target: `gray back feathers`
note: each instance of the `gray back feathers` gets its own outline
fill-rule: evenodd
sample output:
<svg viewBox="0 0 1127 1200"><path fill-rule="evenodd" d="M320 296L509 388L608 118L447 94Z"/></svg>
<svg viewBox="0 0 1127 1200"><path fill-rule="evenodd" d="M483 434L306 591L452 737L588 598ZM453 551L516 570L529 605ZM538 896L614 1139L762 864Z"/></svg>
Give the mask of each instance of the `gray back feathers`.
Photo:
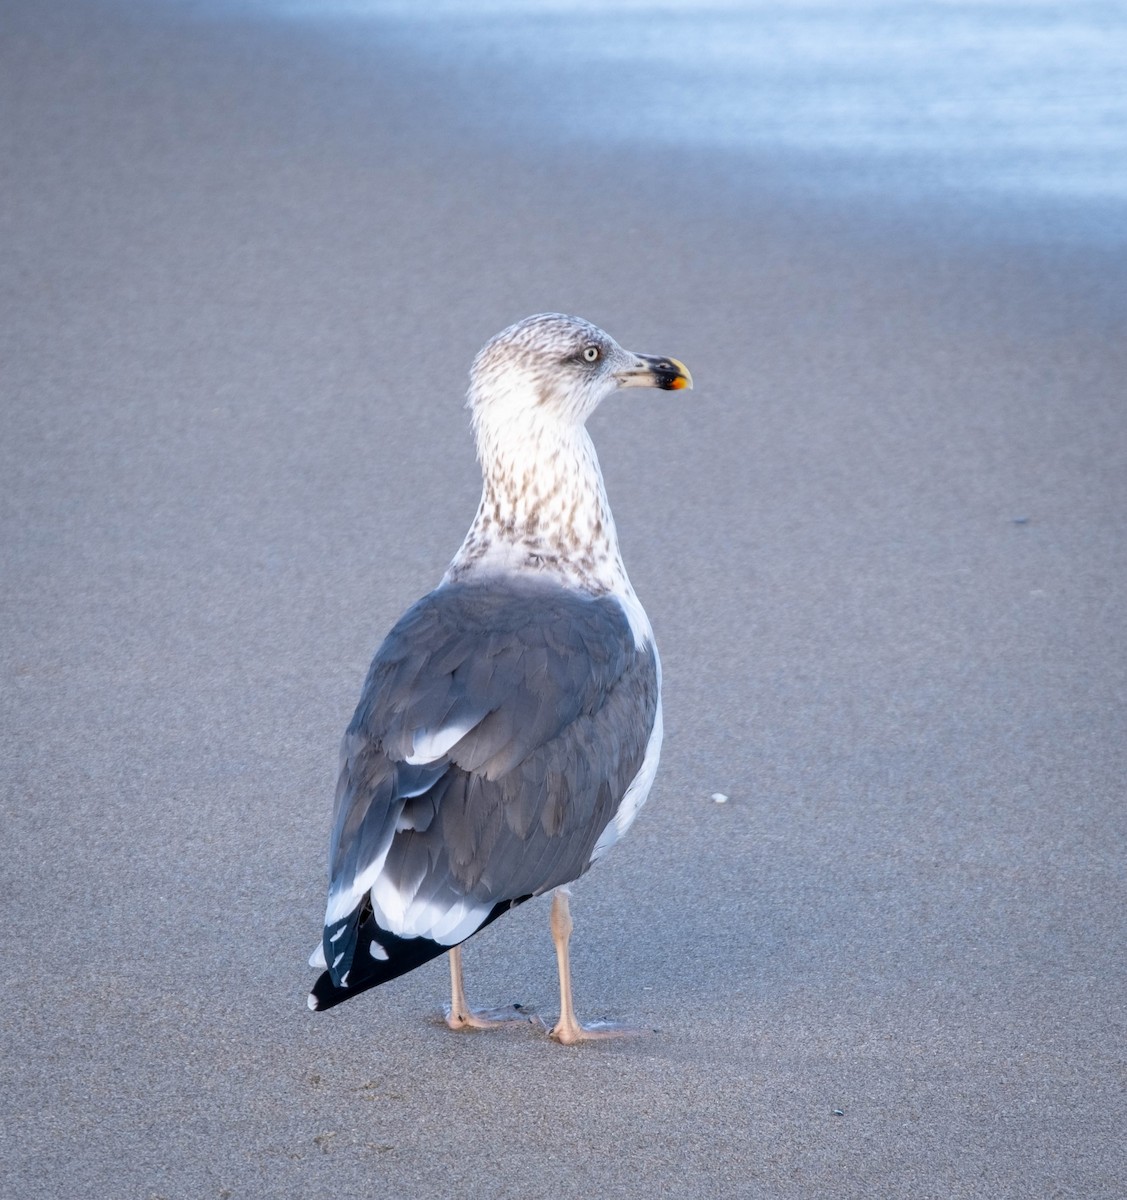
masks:
<svg viewBox="0 0 1127 1200"><path fill-rule="evenodd" d="M652 645L636 646L626 617L614 597L597 598L534 582L446 585L422 599L402 617L381 647L370 669L357 710L344 739L330 856L332 891L348 891L370 866L383 858L382 874L399 889L440 904L467 898L482 906L539 893L576 878L589 866L593 848L641 766L658 706L657 661Z"/></svg>

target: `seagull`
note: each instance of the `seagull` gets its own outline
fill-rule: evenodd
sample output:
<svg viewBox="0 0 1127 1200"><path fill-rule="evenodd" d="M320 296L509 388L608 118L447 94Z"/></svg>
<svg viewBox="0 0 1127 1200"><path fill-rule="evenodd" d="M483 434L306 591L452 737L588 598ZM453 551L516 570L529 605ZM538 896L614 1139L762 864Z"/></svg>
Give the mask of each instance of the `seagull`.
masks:
<svg viewBox="0 0 1127 1200"><path fill-rule="evenodd" d="M404 613L376 652L343 742L330 841L330 881L322 938L309 963L323 969L309 996L309 1008L325 1010L448 952L451 976L450 1028L482 1028L504 1019L497 1010L476 1012L466 1004L460 946L466 939L529 898L552 892L550 923L560 981L560 1015L549 1036L565 1045L615 1033L607 1024L580 1025L575 1013L568 956L572 927L568 889L628 831L655 780L662 737L661 669L652 629L625 571L599 464L585 421L618 388L691 389L691 374L679 360L627 352L601 329L577 317L548 313L528 317L494 336L474 358L467 399L483 480L480 504L466 537L437 587Z"/></svg>

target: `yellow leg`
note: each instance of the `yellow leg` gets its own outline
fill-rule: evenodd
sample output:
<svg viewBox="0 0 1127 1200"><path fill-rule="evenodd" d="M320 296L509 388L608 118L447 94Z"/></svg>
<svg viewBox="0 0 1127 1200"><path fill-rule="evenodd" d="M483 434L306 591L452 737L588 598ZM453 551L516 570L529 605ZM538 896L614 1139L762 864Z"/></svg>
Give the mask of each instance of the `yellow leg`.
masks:
<svg viewBox="0 0 1127 1200"><path fill-rule="evenodd" d="M556 951L560 988L560 1018L549 1034L552 1039L565 1044L574 1044L580 1041L632 1035L640 1031L601 1021L587 1026L579 1024L574 1011L569 954L569 943L573 927L569 905L569 893L565 886L554 891L550 919L550 928Z"/></svg>
<svg viewBox="0 0 1127 1200"><path fill-rule="evenodd" d="M519 1021L527 1024L531 1018L529 1013L516 1004L502 1008L486 1010L472 1010L466 1002L464 989L461 945L453 947L448 953L451 977L451 1002L446 1011L446 1023L453 1030L460 1031L471 1029L489 1029L508 1022Z"/></svg>

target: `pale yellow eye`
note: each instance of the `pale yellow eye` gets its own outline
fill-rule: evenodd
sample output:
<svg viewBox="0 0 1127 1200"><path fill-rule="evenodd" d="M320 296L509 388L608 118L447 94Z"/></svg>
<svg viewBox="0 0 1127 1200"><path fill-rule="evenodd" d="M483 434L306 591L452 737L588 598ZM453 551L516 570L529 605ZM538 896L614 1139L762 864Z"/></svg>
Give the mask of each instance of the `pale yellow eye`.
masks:
<svg viewBox="0 0 1127 1200"><path fill-rule="evenodd" d="M589 363L594 363L600 358L600 351L598 347L594 346L588 346L582 353L583 359Z"/></svg>

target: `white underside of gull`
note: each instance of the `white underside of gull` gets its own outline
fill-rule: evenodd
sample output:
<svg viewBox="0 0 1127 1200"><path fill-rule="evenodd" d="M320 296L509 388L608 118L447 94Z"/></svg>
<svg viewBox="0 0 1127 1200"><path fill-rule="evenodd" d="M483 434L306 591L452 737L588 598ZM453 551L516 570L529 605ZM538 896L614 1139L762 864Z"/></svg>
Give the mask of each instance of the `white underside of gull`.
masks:
<svg viewBox="0 0 1127 1200"><path fill-rule="evenodd" d="M663 734L663 721L660 694L654 724L647 746L641 767L626 791L614 817L602 832L593 849L590 861L594 863L604 856L628 831L647 798L657 773Z"/></svg>
<svg viewBox="0 0 1127 1200"><path fill-rule="evenodd" d="M611 592L621 606L628 620L636 648L641 650L648 646L653 646L654 640L652 627L641 603L627 579ZM657 664L659 696L660 694L660 660ZM654 650L656 658L656 645Z"/></svg>

